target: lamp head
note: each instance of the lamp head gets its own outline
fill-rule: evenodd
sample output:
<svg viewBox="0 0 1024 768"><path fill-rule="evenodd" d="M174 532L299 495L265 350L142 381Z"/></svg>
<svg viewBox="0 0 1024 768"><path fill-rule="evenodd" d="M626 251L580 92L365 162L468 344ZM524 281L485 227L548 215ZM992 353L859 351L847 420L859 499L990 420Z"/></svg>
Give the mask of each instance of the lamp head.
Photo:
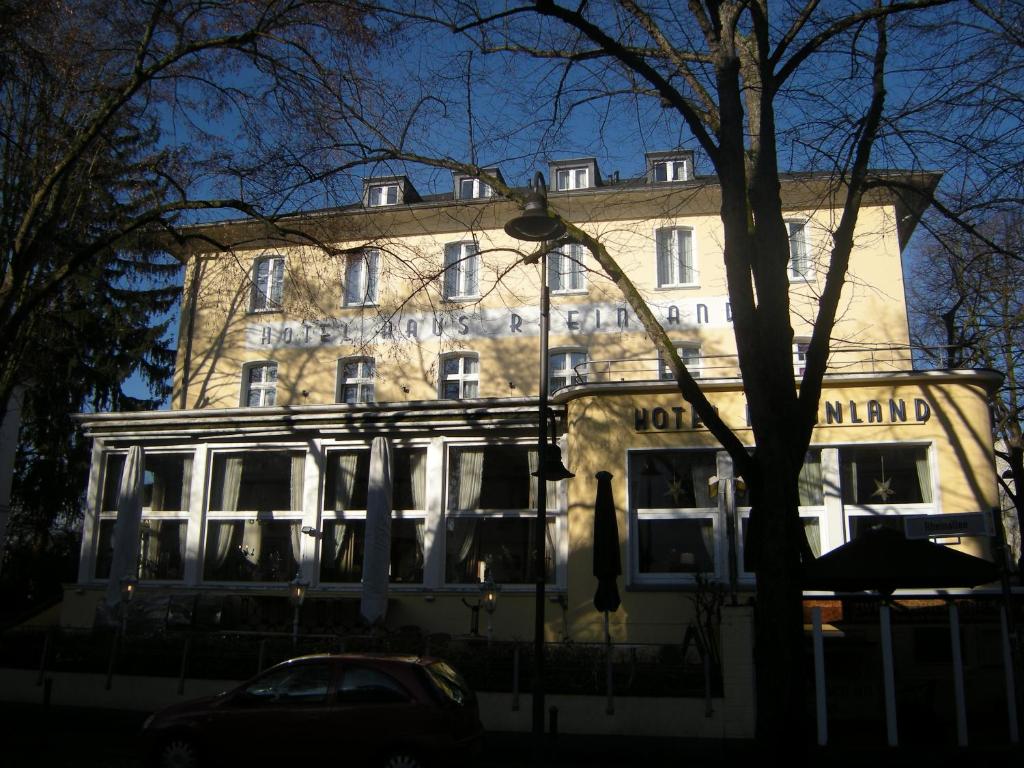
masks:
<svg viewBox="0 0 1024 768"><path fill-rule="evenodd" d="M544 465L536 471L530 474L536 477L540 477L542 469L545 481L557 481L575 477L575 474L568 470L562 462L561 451L560 447L556 444L550 444L547 449Z"/></svg>
<svg viewBox="0 0 1024 768"><path fill-rule="evenodd" d="M531 242L542 242L555 240L565 234L566 228L560 219L552 216L548 211L543 175L538 170L531 183L531 188L521 214L508 222L504 227L505 233L516 239Z"/></svg>
<svg viewBox="0 0 1024 768"><path fill-rule="evenodd" d="M130 575L122 578L120 582L122 593L126 602L131 602L138 584L138 579Z"/></svg>

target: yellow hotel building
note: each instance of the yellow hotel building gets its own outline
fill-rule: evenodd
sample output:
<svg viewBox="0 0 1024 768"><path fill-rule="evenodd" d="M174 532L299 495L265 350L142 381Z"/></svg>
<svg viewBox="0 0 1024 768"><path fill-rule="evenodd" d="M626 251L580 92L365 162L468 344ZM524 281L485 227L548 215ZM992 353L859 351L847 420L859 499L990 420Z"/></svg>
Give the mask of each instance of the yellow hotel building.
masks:
<svg viewBox="0 0 1024 768"><path fill-rule="evenodd" d="M90 624L110 578L121 471L131 446L144 448L146 481L137 575L140 592L228 596L285 595L297 572L309 585L309 600L353 602L361 596L370 447L374 437L387 436L393 449L393 503L386 627L416 626L429 633L464 634L483 580L501 585L499 606L488 619L496 639L530 638L534 603L532 561L536 456L540 289L546 279L551 297L549 391L564 463L576 476L548 486L548 641L603 642L603 616L593 607L592 543L597 471L610 471L620 540L622 607L610 616L610 636L619 644L678 644L694 618L691 598L700 573L746 599L754 578L743 570L744 493L730 479L730 461L681 397L631 310L582 246L568 244L549 256L547 276L521 261L528 251L502 230L518 210L477 179L455 175L452 193L420 197L405 176L367 178L361 204L291 217L272 226L252 219L199 227L179 253L186 269L172 410L164 412L84 415L83 424L94 442L78 589L64 604L65 624ZM988 510L997 503L988 399L999 378L994 372L914 370L900 255L922 209L883 189L874 189L861 210L817 426L801 479L801 514L813 550L831 551L874 522L900 525L902 516ZM744 439L751 439L737 366L723 263L719 189L714 178L695 176L692 153L650 153L644 178L603 180L593 158L553 162L548 170L550 206L600 239L644 295L724 419ZM790 230L793 362L797 383L843 190L826 174L785 176L781 190ZM749 629L749 614L723 618L723 657L749 652L749 633L734 638L726 625ZM938 180L933 174L900 174L901 181L928 191ZM733 711L739 734L751 721Z"/></svg>

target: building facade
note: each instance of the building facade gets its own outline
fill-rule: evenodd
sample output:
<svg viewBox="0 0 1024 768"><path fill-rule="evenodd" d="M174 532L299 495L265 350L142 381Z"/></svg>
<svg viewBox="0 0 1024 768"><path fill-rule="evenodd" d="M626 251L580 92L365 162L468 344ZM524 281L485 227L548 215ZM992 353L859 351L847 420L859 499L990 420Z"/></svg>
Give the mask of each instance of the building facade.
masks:
<svg viewBox="0 0 1024 768"><path fill-rule="evenodd" d="M690 596L703 575L737 593L753 588L741 551L748 510L743 485L734 481L728 457L682 398L634 314L581 245L569 243L549 255L547 275L521 261L529 253L502 230L518 210L479 179L455 175L450 195L420 196L405 176L368 178L360 206L296 216L275 227L249 220L199 227L181 254L185 267L180 343L170 412L87 415L82 422L94 442L78 588L64 608L66 624L89 624L111 576L122 468L132 445L145 451L145 482L137 575L141 589L173 593L284 594L297 573L310 584L310 596L343 601L360 597L365 550L371 442L385 435L394 452L387 624L455 634L468 625L465 603L488 578L502 587L500 606L492 618L495 637L529 637L533 611L536 442L541 284L551 292L549 392L565 463L577 477L549 485L545 559L548 585L547 638L601 641L604 619L593 607L592 543L596 472L611 471L622 557L622 608L612 616L611 633L618 642L677 643L693 619ZM828 552L873 523L900 524L902 515L986 510L997 502L987 398L998 376L978 371L914 371L900 255L921 210L877 189L862 209L816 429L801 477L801 514L812 550ZM725 421L750 443L721 253L720 191L714 179L696 176L690 152L648 154L646 176L632 181L603 180L592 157L551 163L549 201L561 215L600 237L646 298ZM790 236L794 374L799 377L843 191L828 176L787 176L781 185ZM903 181L928 190L936 177L905 175Z"/></svg>

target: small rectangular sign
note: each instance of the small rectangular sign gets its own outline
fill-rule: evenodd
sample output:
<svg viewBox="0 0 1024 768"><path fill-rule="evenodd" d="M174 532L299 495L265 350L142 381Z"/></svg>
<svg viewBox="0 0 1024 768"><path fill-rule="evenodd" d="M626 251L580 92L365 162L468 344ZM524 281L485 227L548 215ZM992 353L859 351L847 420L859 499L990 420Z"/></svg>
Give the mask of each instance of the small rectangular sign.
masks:
<svg viewBox="0 0 1024 768"><path fill-rule="evenodd" d="M903 518L906 538L911 539L922 539L944 537L973 536L995 536L991 513L972 512L970 513L946 513L930 515L908 515Z"/></svg>

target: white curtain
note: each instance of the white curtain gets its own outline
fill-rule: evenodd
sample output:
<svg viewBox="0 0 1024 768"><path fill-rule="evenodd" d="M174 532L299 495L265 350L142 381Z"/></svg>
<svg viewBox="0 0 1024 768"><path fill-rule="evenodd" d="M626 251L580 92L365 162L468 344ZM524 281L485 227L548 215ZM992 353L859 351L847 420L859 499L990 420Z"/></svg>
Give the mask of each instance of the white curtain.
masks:
<svg viewBox="0 0 1024 768"><path fill-rule="evenodd" d="M243 523L244 527L242 545L245 551L245 558L255 565L258 565L260 561L262 538L262 527L259 520L250 520Z"/></svg>
<svg viewBox="0 0 1024 768"><path fill-rule="evenodd" d="M803 506L815 506L823 504L822 475L821 465L819 456L808 455L805 460L800 472L798 480L799 504Z"/></svg>
<svg viewBox="0 0 1024 768"><path fill-rule="evenodd" d="M330 546L330 562L334 564L338 571L348 576L341 581L355 581L359 578L354 575L355 563L355 524L348 524L341 520L337 520L332 522L332 533L329 540Z"/></svg>
<svg viewBox="0 0 1024 768"><path fill-rule="evenodd" d="M484 461L484 449L460 449L456 455L458 459L456 468L457 508L464 511L479 509L482 484L482 473Z"/></svg>
<svg viewBox="0 0 1024 768"><path fill-rule="evenodd" d="M932 499L929 466L927 450L922 450L918 452L915 460L917 476L920 490L921 500L924 503L931 503Z"/></svg>
<svg viewBox="0 0 1024 768"><path fill-rule="evenodd" d="M133 445L129 450L122 472L118 499L117 518L115 525L113 555L106 596L107 605L114 608L121 600L121 579L129 576L136 577L138 572L140 535L145 456L141 446Z"/></svg>
<svg viewBox="0 0 1024 768"><path fill-rule="evenodd" d="M192 477L193 457L189 456L184 458L183 465L181 492L180 511L188 511L190 508L190 501Z"/></svg>
<svg viewBox="0 0 1024 768"><path fill-rule="evenodd" d="M344 453L335 455L336 467L334 482L334 512L343 512L350 507L354 492L359 455L355 453Z"/></svg>
<svg viewBox="0 0 1024 768"><path fill-rule="evenodd" d="M301 511L303 508L303 484L305 464L305 455L301 453L292 454L291 461L290 486L290 511Z"/></svg>
<svg viewBox="0 0 1024 768"><path fill-rule="evenodd" d="M240 534L244 523L240 521L235 522L219 521L210 523L210 534L208 538L207 557L213 556L213 565L215 570L222 568L233 548L233 542L241 538Z"/></svg>
<svg viewBox="0 0 1024 768"><path fill-rule="evenodd" d="M148 507L153 511L161 511L165 510L165 480L162 472L158 471L152 471L152 485Z"/></svg>
<svg viewBox="0 0 1024 768"><path fill-rule="evenodd" d="M819 519L815 517L802 518L802 522L808 543L811 549L813 554L816 558L820 556L821 552L820 525Z"/></svg>
<svg viewBox="0 0 1024 768"><path fill-rule="evenodd" d="M708 479L715 474L716 467L713 454L708 460L703 457L694 460L691 466L691 480L694 498L694 507L699 508L706 508L716 506L716 502L711 499Z"/></svg>
<svg viewBox="0 0 1024 768"><path fill-rule="evenodd" d="M298 523L290 523L290 531L291 553L297 568L301 562L301 525Z"/></svg>
<svg viewBox="0 0 1024 768"><path fill-rule="evenodd" d="M426 506L426 467L427 459L425 451L414 451L410 453L410 479L412 503L412 508L416 510L425 510Z"/></svg>
<svg viewBox="0 0 1024 768"><path fill-rule="evenodd" d="M234 511L238 510L238 504L243 471L243 456L227 456L224 461L223 481L222 482L220 511Z"/></svg>
<svg viewBox="0 0 1024 768"><path fill-rule="evenodd" d="M714 526L711 521L701 521L700 529L701 533L701 539L706 555L709 559L710 564L709 569L714 571L715 555L715 545Z"/></svg>

